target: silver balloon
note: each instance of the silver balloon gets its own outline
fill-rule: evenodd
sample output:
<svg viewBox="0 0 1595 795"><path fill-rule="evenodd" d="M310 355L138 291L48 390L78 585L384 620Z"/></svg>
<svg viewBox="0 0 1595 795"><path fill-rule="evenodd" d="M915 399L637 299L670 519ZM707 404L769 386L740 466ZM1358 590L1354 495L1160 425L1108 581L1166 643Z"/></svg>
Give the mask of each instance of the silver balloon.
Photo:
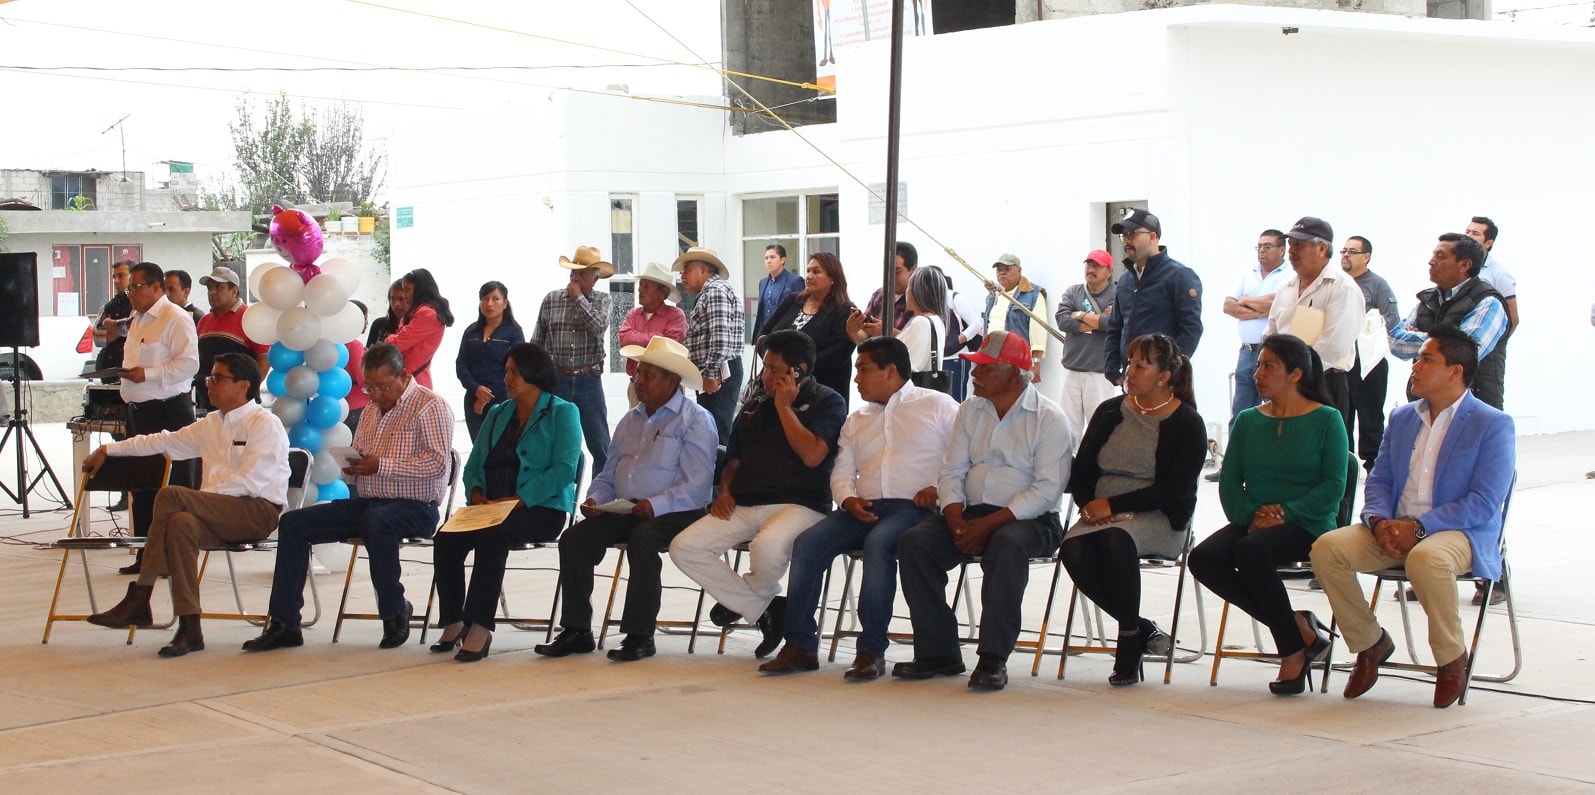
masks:
<svg viewBox="0 0 1595 795"><path fill-rule="evenodd" d="M358 307L352 303L346 303L343 309L331 316L322 318L322 336L327 340L338 343L345 343L357 337L361 332L365 324L365 317Z"/></svg>
<svg viewBox="0 0 1595 795"><path fill-rule="evenodd" d="M340 423L322 431L323 450L339 447L347 447L351 445L353 433L346 425Z"/></svg>
<svg viewBox="0 0 1595 795"><path fill-rule="evenodd" d="M300 398L288 396L280 396L274 402L271 409L273 413L283 424L285 428L291 428L304 420L306 411L306 401Z"/></svg>
<svg viewBox="0 0 1595 795"><path fill-rule="evenodd" d="M316 370L307 365L298 365L288 371L285 375L285 387L289 396L303 400L307 399L315 395L319 388L319 377Z"/></svg>
<svg viewBox="0 0 1595 795"><path fill-rule="evenodd" d="M304 352L304 363L319 372L337 367L338 351L336 344L325 339L318 341Z"/></svg>
<svg viewBox="0 0 1595 795"><path fill-rule="evenodd" d="M277 324L278 338L287 348L298 351L305 351L314 345L316 341L322 338L322 323L320 317L304 307L295 307L284 311Z"/></svg>
<svg viewBox="0 0 1595 795"><path fill-rule="evenodd" d="M311 480L319 486L328 484L338 479L341 475L337 459L325 450L315 455L310 471Z"/></svg>
<svg viewBox="0 0 1595 795"><path fill-rule="evenodd" d="M322 273L305 284L302 295L305 306L319 316L325 317L333 315L340 311L350 298L351 291L345 290L342 282L334 274Z"/></svg>

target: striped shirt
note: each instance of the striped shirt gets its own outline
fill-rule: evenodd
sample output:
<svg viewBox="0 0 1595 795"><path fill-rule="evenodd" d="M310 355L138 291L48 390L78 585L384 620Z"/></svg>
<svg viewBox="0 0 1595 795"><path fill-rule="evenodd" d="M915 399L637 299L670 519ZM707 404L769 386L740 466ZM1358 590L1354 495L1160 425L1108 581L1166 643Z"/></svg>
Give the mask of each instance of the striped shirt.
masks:
<svg viewBox="0 0 1595 795"><path fill-rule="evenodd" d="M700 370L705 379L723 379L722 364L741 356L745 330L745 314L741 303L732 287L724 280L713 278L705 284L694 305L688 320L686 343L691 360Z"/></svg>
<svg viewBox="0 0 1595 795"><path fill-rule="evenodd" d="M352 446L363 455L373 455L379 458L378 471L373 475L355 477L353 484L362 498L383 499L407 499L440 504L447 493L455 419L445 399L412 379L392 409L384 412L374 401L363 411Z"/></svg>
<svg viewBox="0 0 1595 795"><path fill-rule="evenodd" d="M548 293L542 301L532 339L547 350L556 366L564 368L577 368L602 363L605 358L605 337L612 306L612 296L606 291L598 291L573 299L564 288Z"/></svg>
<svg viewBox="0 0 1595 795"><path fill-rule="evenodd" d="M1502 301L1486 296L1471 310L1457 327L1478 345L1478 359L1482 360L1491 354L1507 331L1509 318ZM1416 359L1428 337L1428 333L1416 330L1417 317L1423 308L1421 300L1411 311L1405 321L1389 332L1389 344L1392 353L1404 360ZM1448 292L1441 290L1439 298L1443 302L1456 293L1466 282Z"/></svg>

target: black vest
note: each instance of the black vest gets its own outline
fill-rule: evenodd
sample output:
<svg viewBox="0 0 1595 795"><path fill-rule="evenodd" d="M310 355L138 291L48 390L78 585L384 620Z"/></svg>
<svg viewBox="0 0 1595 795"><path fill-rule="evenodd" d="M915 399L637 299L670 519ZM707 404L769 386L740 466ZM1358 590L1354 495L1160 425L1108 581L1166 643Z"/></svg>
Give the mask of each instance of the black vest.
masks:
<svg viewBox="0 0 1595 795"><path fill-rule="evenodd" d="M1474 277L1447 300L1441 301L1439 288L1430 288L1417 294L1419 304L1415 318L1417 330L1427 333L1437 326L1448 325L1459 327L1468 315L1485 298L1492 297L1501 302L1504 312L1506 306L1504 298L1489 283ZM1510 327L1497 343L1491 353L1480 361L1472 388L1476 398L1499 410L1503 410L1506 346L1510 331Z"/></svg>

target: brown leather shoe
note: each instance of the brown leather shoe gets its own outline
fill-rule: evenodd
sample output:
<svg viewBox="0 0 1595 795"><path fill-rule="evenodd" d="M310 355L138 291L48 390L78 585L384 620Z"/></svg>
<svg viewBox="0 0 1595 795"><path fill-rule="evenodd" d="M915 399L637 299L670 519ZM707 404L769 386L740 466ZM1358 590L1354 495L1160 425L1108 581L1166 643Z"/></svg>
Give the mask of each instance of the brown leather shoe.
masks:
<svg viewBox="0 0 1595 795"><path fill-rule="evenodd" d="M806 671L816 671L819 667L817 653L806 651L788 642L781 649L775 658L760 665L758 670L764 674L780 675Z"/></svg>
<svg viewBox="0 0 1595 795"><path fill-rule="evenodd" d="M201 627L199 614L178 615L178 629L169 644L159 650L158 655L162 657L176 657L185 655L190 652L203 650L205 646Z"/></svg>
<svg viewBox="0 0 1595 795"><path fill-rule="evenodd" d="M1379 666L1390 658L1396 649L1387 632L1382 630L1379 640L1372 646L1358 653L1354 666L1344 691L1344 697L1349 699L1358 697L1373 687L1379 676Z"/></svg>
<svg viewBox="0 0 1595 795"><path fill-rule="evenodd" d="M150 602L153 586L141 586L135 582L128 585L127 593L119 603L106 611L89 616L87 621L96 625L116 629L125 629L130 626L145 628L151 627L153 623Z"/></svg>
<svg viewBox="0 0 1595 795"><path fill-rule="evenodd" d="M1462 694L1465 681L1467 657L1466 652L1454 660L1438 667L1434 698L1434 707L1439 708L1445 708L1456 702Z"/></svg>
<svg viewBox="0 0 1595 795"><path fill-rule="evenodd" d="M886 669L886 661L884 657L867 653L858 653L855 658L850 668L842 674L846 681L872 681L885 675Z"/></svg>

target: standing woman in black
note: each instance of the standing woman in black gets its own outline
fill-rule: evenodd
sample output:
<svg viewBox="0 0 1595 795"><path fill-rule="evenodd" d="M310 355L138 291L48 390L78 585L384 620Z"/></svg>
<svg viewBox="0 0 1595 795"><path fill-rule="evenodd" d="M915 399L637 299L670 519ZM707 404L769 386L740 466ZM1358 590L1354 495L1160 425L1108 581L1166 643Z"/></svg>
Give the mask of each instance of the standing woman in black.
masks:
<svg viewBox="0 0 1595 795"><path fill-rule="evenodd" d="M488 409L498 402L508 399L505 383L505 358L511 346L524 341L524 331L516 321L503 282L489 280L479 289L479 314L477 319L464 330L456 363L456 374L465 391L463 414L470 439L474 442Z"/></svg>
<svg viewBox="0 0 1595 795"><path fill-rule="evenodd" d="M1160 333L1141 336L1130 342L1124 385L1126 394L1099 404L1088 425L1072 468L1068 490L1080 508L1080 518L1065 534L1060 553L1065 567L1080 590L1117 620L1119 628L1111 686L1132 685L1142 681L1141 661L1144 654L1166 655L1172 652L1173 639L1140 613L1141 590L1139 560L1143 556L1177 557L1183 549L1196 501L1198 480L1206 455L1206 429L1195 405L1190 362L1171 337Z"/></svg>
<svg viewBox="0 0 1595 795"><path fill-rule="evenodd" d="M837 392L847 402L851 391L852 357L856 346L846 327L848 316L854 307L848 296L846 278L838 255L828 252L815 252L807 264L804 291L785 298L755 335L755 340L760 341L774 331L793 329L801 331L815 341L817 356L813 374L815 380Z"/></svg>

